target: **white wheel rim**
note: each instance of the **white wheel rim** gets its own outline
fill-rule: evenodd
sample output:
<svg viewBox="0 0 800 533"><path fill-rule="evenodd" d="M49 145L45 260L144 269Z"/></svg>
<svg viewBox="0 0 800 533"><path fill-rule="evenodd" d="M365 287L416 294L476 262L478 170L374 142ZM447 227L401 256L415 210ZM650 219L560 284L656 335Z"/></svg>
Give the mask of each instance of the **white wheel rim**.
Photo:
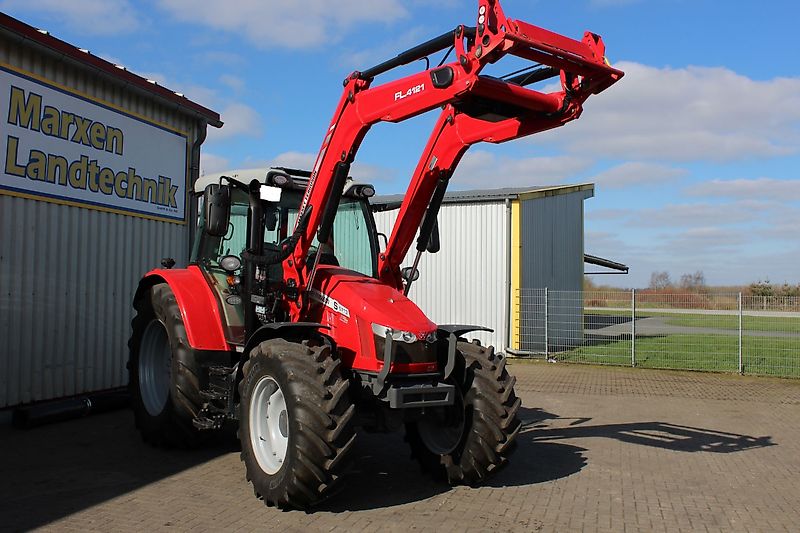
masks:
<svg viewBox="0 0 800 533"><path fill-rule="evenodd" d="M256 460L263 471L271 475L277 473L283 465L288 447L289 433L289 421L284 394L277 382L271 376L264 376L256 383L251 397L249 415L250 441Z"/></svg>
<svg viewBox="0 0 800 533"><path fill-rule="evenodd" d="M159 321L154 319L146 327L142 337L139 352L138 367L139 387L141 399L146 410L151 416L158 416L163 410L166 405L169 395L171 376L171 352L168 335L163 324Z"/></svg>

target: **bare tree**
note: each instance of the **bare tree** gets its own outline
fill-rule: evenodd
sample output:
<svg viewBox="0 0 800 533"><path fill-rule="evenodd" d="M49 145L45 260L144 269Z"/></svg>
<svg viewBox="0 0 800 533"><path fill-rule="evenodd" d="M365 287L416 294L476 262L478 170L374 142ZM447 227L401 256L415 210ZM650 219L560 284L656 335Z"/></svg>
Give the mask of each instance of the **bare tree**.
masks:
<svg viewBox="0 0 800 533"><path fill-rule="evenodd" d="M702 270L699 270L692 274L690 273L683 274L680 279L679 285L682 289L691 290L697 290L699 291L706 288L706 282L704 274Z"/></svg>
<svg viewBox="0 0 800 533"><path fill-rule="evenodd" d="M665 271L659 272L653 272L651 275L649 288L658 290L662 290L671 287L672 283L669 273Z"/></svg>

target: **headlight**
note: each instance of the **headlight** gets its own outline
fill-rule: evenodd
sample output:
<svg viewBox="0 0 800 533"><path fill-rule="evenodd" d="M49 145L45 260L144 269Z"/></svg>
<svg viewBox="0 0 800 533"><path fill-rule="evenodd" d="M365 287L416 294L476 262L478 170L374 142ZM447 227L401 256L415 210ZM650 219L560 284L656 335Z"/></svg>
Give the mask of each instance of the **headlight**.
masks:
<svg viewBox="0 0 800 533"><path fill-rule="evenodd" d="M232 273L240 269L241 267L241 262L240 258L234 255L226 255L219 260L219 266L227 272Z"/></svg>
<svg viewBox="0 0 800 533"><path fill-rule="evenodd" d="M410 344L416 342L418 339L414 333L405 331L397 330L378 324L372 323L372 330L374 334L381 338L391 337L394 342L404 342Z"/></svg>

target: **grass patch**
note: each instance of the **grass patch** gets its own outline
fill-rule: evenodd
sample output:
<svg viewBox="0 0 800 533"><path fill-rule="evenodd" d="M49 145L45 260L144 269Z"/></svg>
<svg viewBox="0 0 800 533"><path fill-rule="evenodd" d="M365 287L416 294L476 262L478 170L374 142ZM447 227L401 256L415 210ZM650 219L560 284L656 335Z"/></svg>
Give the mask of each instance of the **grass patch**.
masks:
<svg viewBox="0 0 800 533"><path fill-rule="evenodd" d="M664 324L685 327L697 327L735 330L739 328L739 315L716 315L657 312L646 310L637 310L636 319L651 317L657 317L664 318ZM800 317L772 317L743 315L742 320L743 331L774 331L796 333L800 334ZM630 313L616 311L584 310L584 314L629 317Z"/></svg>
<svg viewBox="0 0 800 533"><path fill-rule="evenodd" d="M734 335L670 335L662 337L636 338L636 365L642 367L651 368L697 370L732 372L738 372L738 337ZM800 377L800 338L775 338L744 336L743 341L743 361L745 373L789 377ZM582 347L554 354L559 360L577 362L631 365L631 340L621 340L609 343Z"/></svg>

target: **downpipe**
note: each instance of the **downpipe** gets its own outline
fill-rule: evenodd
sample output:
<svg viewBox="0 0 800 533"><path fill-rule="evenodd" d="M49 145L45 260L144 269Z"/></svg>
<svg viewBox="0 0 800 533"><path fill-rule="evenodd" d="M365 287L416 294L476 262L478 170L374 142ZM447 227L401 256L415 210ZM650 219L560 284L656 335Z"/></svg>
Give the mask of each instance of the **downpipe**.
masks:
<svg viewBox="0 0 800 533"><path fill-rule="evenodd" d="M124 408L129 405L129 394L125 388L105 391L52 401L39 402L14 409L12 416L12 426L18 429L30 429L38 426L70 420Z"/></svg>

